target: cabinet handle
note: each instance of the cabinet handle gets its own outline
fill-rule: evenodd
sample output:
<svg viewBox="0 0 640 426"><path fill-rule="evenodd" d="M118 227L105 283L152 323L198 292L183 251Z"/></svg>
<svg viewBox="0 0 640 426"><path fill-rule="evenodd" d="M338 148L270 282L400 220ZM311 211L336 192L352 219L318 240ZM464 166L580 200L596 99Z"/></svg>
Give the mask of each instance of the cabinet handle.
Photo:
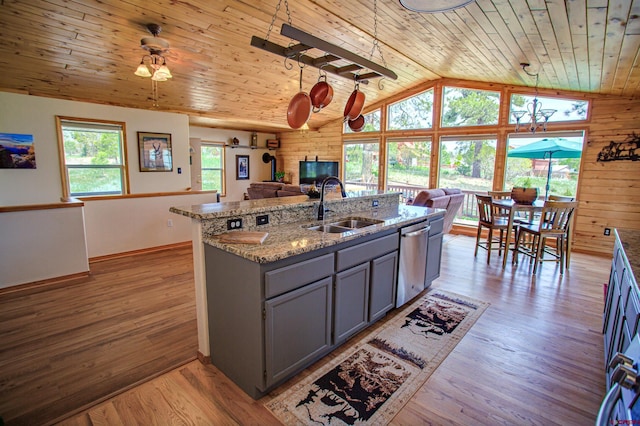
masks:
<svg viewBox="0 0 640 426"><path fill-rule="evenodd" d="M623 387L627 389L631 389L637 386L637 381L638 371L629 366L622 364L618 364L615 368L611 375L612 382L616 383Z"/></svg>
<svg viewBox="0 0 640 426"><path fill-rule="evenodd" d="M598 426L606 426L611 424L610 421L611 416L621 395L621 387L615 382L606 395L599 409L596 420L595 425Z"/></svg>
<svg viewBox="0 0 640 426"><path fill-rule="evenodd" d="M612 358L609 363L608 368L608 369L612 369L616 367L617 365L622 364L631 367L633 366L633 359L620 352L617 352Z"/></svg>
<svg viewBox="0 0 640 426"><path fill-rule="evenodd" d="M416 231L401 235L404 237L412 237L424 234L430 231L430 226L428 226L426 227Z"/></svg>

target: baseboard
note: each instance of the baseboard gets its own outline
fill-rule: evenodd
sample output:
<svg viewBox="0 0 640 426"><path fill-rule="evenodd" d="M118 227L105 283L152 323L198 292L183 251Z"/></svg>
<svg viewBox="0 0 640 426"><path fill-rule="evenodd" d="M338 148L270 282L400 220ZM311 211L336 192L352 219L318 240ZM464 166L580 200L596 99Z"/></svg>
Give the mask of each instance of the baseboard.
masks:
<svg viewBox="0 0 640 426"><path fill-rule="evenodd" d="M166 245L147 248L124 252L117 253L89 258L89 263L95 263L107 260L115 259L140 254L149 253L182 247L191 246L192 242L190 241L185 241L183 242Z"/></svg>
<svg viewBox="0 0 640 426"><path fill-rule="evenodd" d="M78 279L85 279L90 276L90 271L83 272L41 280L22 284L14 285L8 287L0 288L0 295L4 295L16 292L22 292L25 294L29 294L29 292L35 292L40 291L42 287L50 287L56 285L63 286L75 283Z"/></svg>
<svg viewBox="0 0 640 426"><path fill-rule="evenodd" d="M206 356L199 351L197 353L197 359L203 364L211 364L211 358L210 356Z"/></svg>

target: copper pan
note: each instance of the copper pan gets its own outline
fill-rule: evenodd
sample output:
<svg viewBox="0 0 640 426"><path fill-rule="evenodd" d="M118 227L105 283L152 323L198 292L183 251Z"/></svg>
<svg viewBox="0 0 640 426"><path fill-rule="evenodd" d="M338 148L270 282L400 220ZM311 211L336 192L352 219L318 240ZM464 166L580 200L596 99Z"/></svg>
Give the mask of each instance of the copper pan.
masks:
<svg viewBox="0 0 640 426"><path fill-rule="evenodd" d="M300 69L300 91L290 101L287 112L287 119L289 126L293 129L300 129L309 119L312 112L312 104L310 96L306 92L302 91L302 66Z"/></svg>
<svg viewBox="0 0 640 426"><path fill-rule="evenodd" d="M310 92L310 96L313 107L313 112L319 112L322 108L327 106L332 101L333 97L333 89L331 85L326 81L326 75L321 75L317 83L313 87Z"/></svg>
<svg viewBox="0 0 640 426"><path fill-rule="evenodd" d="M365 125L365 119L363 115L360 115L353 120L348 120L348 124L350 129L355 132L361 132Z"/></svg>
<svg viewBox="0 0 640 426"><path fill-rule="evenodd" d="M359 90L357 82L355 88L351 94L346 104L344 111L344 118L350 120L354 120L361 115L364 106L365 98L365 94Z"/></svg>

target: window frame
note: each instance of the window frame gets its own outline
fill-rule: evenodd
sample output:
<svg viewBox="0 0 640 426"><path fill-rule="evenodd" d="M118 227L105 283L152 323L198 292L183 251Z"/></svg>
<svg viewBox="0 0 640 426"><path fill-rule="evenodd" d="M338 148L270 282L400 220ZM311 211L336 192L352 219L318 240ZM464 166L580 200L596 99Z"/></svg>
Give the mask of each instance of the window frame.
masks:
<svg viewBox="0 0 640 426"><path fill-rule="evenodd" d="M386 105L386 131L391 132L398 132L420 130L430 130L434 129L434 123L436 104L436 92L435 87L430 87L426 89ZM431 100L432 104L431 109L431 125L428 127L423 127L399 129L390 129L391 121L390 117L391 115L391 108L394 106L407 101L412 98L420 96L428 92L431 92Z"/></svg>
<svg viewBox="0 0 640 426"><path fill-rule="evenodd" d="M55 115L58 144L59 161L62 187L62 200L68 201L74 198L82 199L84 198L107 197L119 197L130 193L128 166L128 155L126 123L118 121L76 117L62 116ZM100 193L92 194L72 195L70 188L69 169L78 168L78 166L66 164L66 155L64 147L64 141L63 128L65 122L83 124L108 126L119 127L120 137L121 164L117 165L90 165L82 166L82 168L97 168L112 169L116 168L120 170L122 193L114 194L110 194Z"/></svg>
<svg viewBox="0 0 640 426"><path fill-rule="evenodd" d="M218 191L215 189L203 189L202 186L203 178L202 180L203 170L220 170L221 178L221 188L219 192L221 196L226 196L226 155L225 144L224 142L206 141L200 141L200 150L199 154L200 158L200 187L202 191ZM210 147L214 146L218 147L221 151L221 169L211 168L204 168L202 158L202 148L206 146Z"/></svg>

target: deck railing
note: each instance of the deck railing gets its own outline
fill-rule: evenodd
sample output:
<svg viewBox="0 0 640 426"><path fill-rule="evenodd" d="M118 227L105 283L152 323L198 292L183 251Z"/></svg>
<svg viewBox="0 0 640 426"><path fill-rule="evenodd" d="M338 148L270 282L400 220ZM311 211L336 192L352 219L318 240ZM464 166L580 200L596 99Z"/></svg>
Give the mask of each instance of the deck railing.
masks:
<svg viewBox="0 0 640 426"><path fill-rule="evenodd" d="M469 221L474 221L478 219L477 204L475 196L477 194L487 194L487 191L482 191L464 190L463 188L462 192L465 196L461 208L456 217L464 218L466 219L465 224ZM393 183L388 185L388 191L401 193L404 200L413 200L421 190L425 190L430 188L420 186L404 184L397 184ZM345 182L348 186L362 190L378 190L377 183L353 182Z"/></svg>

